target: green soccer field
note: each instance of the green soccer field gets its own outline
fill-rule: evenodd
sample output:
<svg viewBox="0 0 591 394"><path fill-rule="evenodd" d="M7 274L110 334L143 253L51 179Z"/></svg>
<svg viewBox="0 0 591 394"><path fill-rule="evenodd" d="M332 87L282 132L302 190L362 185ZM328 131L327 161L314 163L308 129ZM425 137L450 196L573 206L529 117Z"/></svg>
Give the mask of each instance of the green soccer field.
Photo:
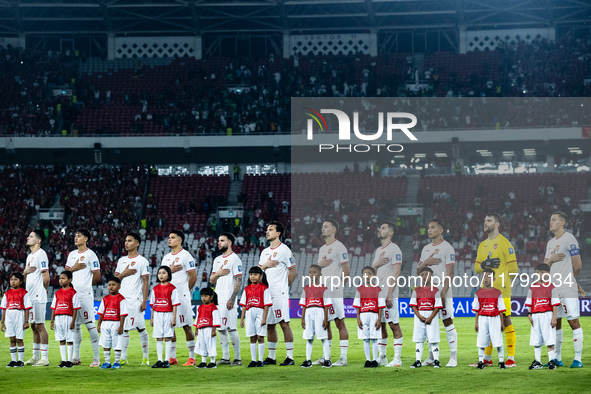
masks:
<svg viewBox="0 0 591 394"><path fill-rule="evenodd" d="M299 368L305 357L305 342L301 337L302 331L299 319L291 320L295 338L295 367L268 366L255 368L221 366L213 370L198 370L192 367L173 366L169 369L154 370L141 365L141 350L137 332L132 332L128 359L130 364L119 370L103 370L88 367L93 357L87 333L83 327L82 361L84 365L69 369L56 368L60 361L58 342L53 340L54 333L50 331L49 367L4 368L0 373L0 386L3 392L61 392L65 391L90 392L138 392L143 391L172 393L182 390L222 392L279 392L288 390L292 392L376 392L394 389L427 392L488 392L495 391L529 393L555 389L574 393L589 392L591 385L591 345L587 338L591 328L591 317L582 318L581 323L586 335L583 353L583 369L568 369L574 355L570 326L564 330L563 359L566 367L551 371L546 369L530 371L528 367L533 360L533 349L529 344L529 323L526 317L512 317L517 335L516 368L501 370L495 367L478 370L467 365L477 360L476 337L473 318L457 318L455 324L458 334L458 368L431 368L409 369L414 360L415 345L412 341L412 318L401 319L404 341L401 368L363 369L364 358L362 341L358 340L354 319L346 319L350 334L348 366L326 369L316 366L310 369ZM0 363L5 366L10 360L8 339L2 336L0 350ZM242 359L245 365L250 361L248 339L243 337L244 330L240 330ZM449 358L449 350L441 324L441 361L444 366ZM186 361L188 353L183 334L177 351L180 364ZM32 355L32 332L27 330L25 340L25 361ZM318 358L322 352L321 343L316 340L312 359ZM283 342L279 342L277 356L280 361L286 356ZM155 340L151 339L150 362L156 362ZM338 337L332 355L335 361L338 357ZM392 337L389 338L388 359L392 358ZM543 349L543 362L547 359L546 348ZM218 359L222 353L218 342ZM496 350L492 356L496 366ZM177 328L177 336L183 332Z"/></svg>

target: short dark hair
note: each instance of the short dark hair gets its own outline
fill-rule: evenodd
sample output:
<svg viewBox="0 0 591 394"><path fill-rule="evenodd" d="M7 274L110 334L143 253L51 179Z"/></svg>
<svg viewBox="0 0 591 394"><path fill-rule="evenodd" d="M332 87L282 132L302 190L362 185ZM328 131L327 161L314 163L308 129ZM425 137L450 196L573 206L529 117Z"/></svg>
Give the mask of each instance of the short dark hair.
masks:
<svg viewBox="0 0 591 394"><path fill-rule="evenodd" d="M425 271L430 272L433 276L433 271L430 267L426 266L422 268L419 272L419 274Z"/></svg>
<svg viewBox="0 0 591 394"><path fill-rule="evenodd" d="M563 219L566 224L567 220L567 216L564 212L560 211L556 211L551 214L553 215L557 215L562 219Z"/></svg>
<svg viewBox="0 0 591 394"><path fill-rule="evenodd" d="M65 270L59 275L62 276L60 275L65 275L68 279L72 280L73 276L71 271L67 271Z"/></svg>
<svg viewBox="0 0 591 394"><path fill-rule="evenodd" d="M546 272L550 272L550 266L548 264L544 263L541 263L536 265L535 270L543 271Z"/></svg>
<svg viewBox="0 0 591 394"><path fill-rule="evenodd" d="M174 234L181 238L182 242L183 243L184 243L185 237L184 233L180 230L173 230L169 233L172 234Z"/></svg>
<svg viewBox="0 0 591 394"><path fill-rule="evenodd" d="M232 244L233 246L235 243L235 237L232 233L228 232L223 232L219 235L222 236L224 236L233 243Z"/></svg>
<svg viewBox="0 0 591 394"><path fill-rule="evenodd" d="M21 287L23 283L24 285L24 276L22 272L13 272L10 277L15 277L21 281Z"/></svg>
<svg viewBox="0 0 591 394"><path fill-rule="evenodd" d="M395 236L398 230L397 226L392 222L390 221L384 221L382 224L382 225L385 224L392 230Z"/></svg>
<svg viewBox="0 0 591 394"><path fill-rule="evenodd" d="M501 215L495 212L490 212L485 215L488 217L493 217L497 223L501 224Z"/></svg>
<svg viewBox="0 0 591 394"><path fill-rule="evenodd" d="M331 218L326 218L328 219L324 219L323 222L326 222L331 224L336 230L337 232L339 229L339 225L337 221L335 219Z"/></svg>
<svg viewBox="0 0 591 394"><path fill-rule="evenodd" d="M90 240L91 235L89 230L85 228L79 228L74 232L76 233L80 233L82 235L88 239L86 240Z"/></svg>
<svg viewBox="0 0 591 394"><path fill-rule="evenodd" d="M36 229L32 231L41 242L42 244L45 240L45 235L43 231L39 229Z"/></svg>
<svg viewBox="0 0 591 394"><path fill-rule="evenodd" d="M138 233L134 232L128 232L127 235L133 238L138 241L138 244L141 244L142 240L140 235Z"/></svg>
<svg viewBox="0 0 591 394"><path fill-rule="evenodd" d="M495 271L493 269L487 268L483 270L483 274L486 273L492 273L494 278L495 276ZM487 216L489 216L488 214Z"/></svg>
<svg viewBox="0 0 591 394"><path fill-rule="evenodd" d="M320 272L322 272L322 267L320 267L320 266L316 264L312 264L309 268L314 268L318 270Z"/></svg>
<svg viewBox="0 0 591 394"><path fill-rule="evenodd" d="M437 218L434 218L430 220L429 223L435 223L441 227L442 229L446 229L445 228L443 221Z"/></svg>
<svg viewBox="0 0 591 394"><path fill-rule="evenodd" d="M118 277L114 276L110 278L109 281L110 282L112 281L116 283L121 284L121 280Z"/></svg>
<svg viewBox="0 0 591 394"><path fill-rule="evenodd" d="M375 269L371 266L366 266L362 268L361 272L365 271L366 270L370 270L375 276L376 272Z"/></svg>
<svg viewBox="0 0 591 394"><path fill-rule="evenodd" d="M283 236L284 232L284 228L282 224L280 222L276 221L272 221L267 225L269 226L274 225L277 232L281 233L281 236Z"/></svg>

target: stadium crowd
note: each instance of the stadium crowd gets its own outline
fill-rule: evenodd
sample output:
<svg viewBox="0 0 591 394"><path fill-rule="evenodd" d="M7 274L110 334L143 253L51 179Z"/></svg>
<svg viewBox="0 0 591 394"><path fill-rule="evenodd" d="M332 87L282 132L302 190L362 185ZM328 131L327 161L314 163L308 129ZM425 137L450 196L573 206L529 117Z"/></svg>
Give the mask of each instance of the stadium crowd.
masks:
<svg viewBox="0 0 591 394"><path fill-rule="evenodd" d="M489 53L473 52L463 55L435 53L425 55L425 71L418 76L412 57L404 54L382 55L375 58L365 55L327 56L299 56L283 59L212 58L199 61L191 58L174 59L169 66L145 67L140 59L132 72L82 73L82 63L87 60L29 49L0 48L0 66L4 96L0 98L1 134L27 135L44 134L80 135L85 134L172 133L221 134L289 132L290 127L290 97L401 97L397 102L401 110L416 105L415 97L531 97L500 112L479 113L470 108L459 108L455 101L442 101L434 112L421 113L421 129L493 127L497 128L571 125L575 122L589 124L589 115L568 112L563 108L554 108L549 112L532 110L533 97L587 97L591 92L591 84L584 85L585 76L591 74L591 40L558 40L554 43L539 38L530 43L520 42ZM53 94L53 87L74 90L72 97ZM453 64L474 64L464 75ZM418 80L426 84L427 89L406 89ZM450 111L456 116L441 117Z"/></svg>

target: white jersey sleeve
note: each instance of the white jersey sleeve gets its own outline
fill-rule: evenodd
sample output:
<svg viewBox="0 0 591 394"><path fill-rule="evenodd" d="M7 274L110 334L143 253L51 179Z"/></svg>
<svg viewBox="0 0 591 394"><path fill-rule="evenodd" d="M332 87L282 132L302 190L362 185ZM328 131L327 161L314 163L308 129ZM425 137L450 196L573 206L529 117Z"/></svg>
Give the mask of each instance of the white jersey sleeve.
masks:
<svg viewBox="0 0 591 394"><path fill-rule="evenodd" d="M82 308L81 307L79 297L77 292L73 295L72 300L72 306L74 310ZM54 298L55 300L55 297Z"/></svg>
<svg viewBox="0 0 591 394"><path fill-rule="evenodd" d="M219 327L221 324L220 312L217 309L213 311L212 315L212 319L213 327Z"/></svg>
<svg viewBox="0 0 591 394"><path fill-rule="evenodd" d="M104 300L101 300L101 302L99 306L98 313L100 315L104 314L104 308L105 310L104 304Z"/></svg>

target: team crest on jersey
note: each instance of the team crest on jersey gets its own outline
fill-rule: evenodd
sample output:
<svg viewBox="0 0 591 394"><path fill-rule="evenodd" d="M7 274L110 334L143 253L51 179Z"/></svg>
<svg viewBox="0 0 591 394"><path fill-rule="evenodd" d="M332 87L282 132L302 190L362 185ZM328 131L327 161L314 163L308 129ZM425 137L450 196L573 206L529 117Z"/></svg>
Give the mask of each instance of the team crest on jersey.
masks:
<svg viewBox="0 0 591 394"><path fill-rule="evenodd" d="M228 262L228 260L225 260L223 264L224 265L226 265Z"/></svg>
<svg viewBox="0 0 591 394"><path fill-rule="evenodd" d="M174 263L177 263L179 261L179 257L176 257L174 261Z"/></svg>
<svg viewBox="0 0 591 394"><path fill-rule="evenodd" d="M380 258L383 258L385 256L385 252L383 252L380 254Z"/></svg>
<svg viewBox="0 0 591 394"><path fill-rule="evenodd" d="M276 252L274 252L273 255L273 257L276 257L278 253Z"/></svg>
<svg viewBox="0 0 591 394"><path fill-rule="evenodd" d="M133 267L136 263L135 261L132 261L130 265Z"/></svg>
<svg viewBox="0 0 591 394"><path fill-rule="evenodd" d="M86 256L81 256L79 259L79 261L84 261L85 257Z"/></svg>
<svg viewBox="0 0 591 394"><path fill-rule="evenodd" d="M554 253L557 253L560 247L560 245L557 245L555 248Z"/></svg>
<svg viewBox="0 0 591 394"><path fill-rule="evenodd" d="M435 249L434 254L438 254L439 253L439 249Z"/></svg>
<svg viewBox="0 0 591 394"><path fill-rule="evenodd" d="M331 254L332 250L333 249L328 249L328 254Z"/></svg>
<svg viewBox="0 0 591 394"><path fill-rule="evenodd" d="M493 248L496 250L498 246L498 244L494 244Z"/></svg>

